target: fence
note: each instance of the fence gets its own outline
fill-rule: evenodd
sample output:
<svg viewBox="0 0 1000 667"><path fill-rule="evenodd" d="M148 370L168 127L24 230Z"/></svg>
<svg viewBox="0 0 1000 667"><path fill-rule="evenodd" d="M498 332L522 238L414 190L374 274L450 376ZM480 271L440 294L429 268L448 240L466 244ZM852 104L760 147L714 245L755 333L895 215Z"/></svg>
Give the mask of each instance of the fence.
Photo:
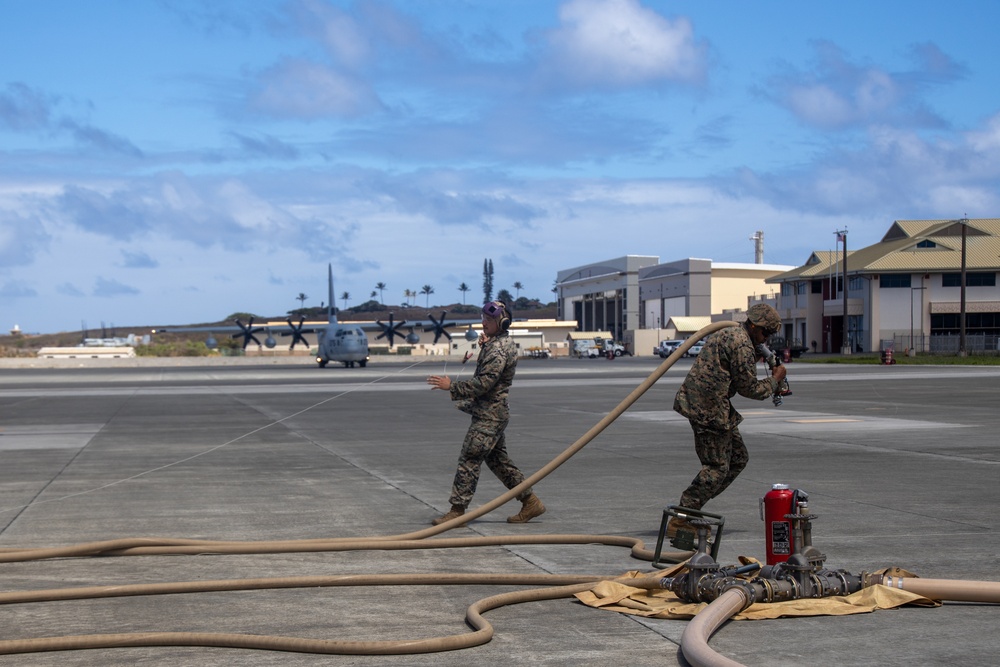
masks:
<svg viewBox="0 0 1000 667"><path fill-rule="evenodd" d="M896 334L891 343L897 353L901 353L905 350L913 349L920 353L947 355L957 355L959 351L960 336L954 334L925 336L921 335ZM1000 355L1000 336L988 334L966 334L965 339L965 350L967 354L996 356ZM890 341L883 341L884 349Z"/></svg>

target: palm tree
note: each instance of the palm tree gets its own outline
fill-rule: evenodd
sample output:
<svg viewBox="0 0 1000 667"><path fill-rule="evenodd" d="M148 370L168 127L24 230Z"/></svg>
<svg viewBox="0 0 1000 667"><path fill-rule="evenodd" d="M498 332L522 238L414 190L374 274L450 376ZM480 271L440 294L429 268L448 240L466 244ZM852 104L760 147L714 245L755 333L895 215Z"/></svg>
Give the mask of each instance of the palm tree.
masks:
<svg viewBox="0 0 1000 667"><path fill-rule="evenodd" d="M427 307L429 307L429 298L430 294L434 293L433 287L429 285L424 285L420 291L421 294L425 294L427 297Z"/></svg>
<svg viewBox="0 0 1000 667"><path fill-rule="evenodd" d="M409 289L405 289L404 292L404 297L407 301L406 305L410 305L409 302L410 299L416 296L416 292L413 291Z"/></svg>
<svg viewBox="0 0 1000 667"><path fill-rule="evenodd" d="M296 298L296 299L300 301L300 308L305 306L304 305L304 301L308 298L308 296L301 292L300 292Z"/></svg>
<svg viewBox="0 0 1000 667"><path fill-rule="evenodd" d="M523 284L522 283L518 281L513 284L514 289L515 287L516 293L516 297L519 297L519 291L524 288Z"/></svg>
<svg viewBox="0 0 1000 667"><path fill-rule="evenodd" d="M457 289L463 293L463 306L466 302L466 292L470 291L470 287L465 283L463 281Z"/></svg>
<svg viewBox="0 0 1000 667"><path fill-rule="evenodd" d="M346 311L347 307L347 302L349 298L350 300L350 294L346 291L342 293L340 298L344 301L344 308Z"/></svg>
<svg viewBox="0 0 1000 667"><path fill-rule="evenodd" d="M384 282L378 282L375 287L379 294L379 299L381 304L384 305L383 292L387 287Z"/></svg>

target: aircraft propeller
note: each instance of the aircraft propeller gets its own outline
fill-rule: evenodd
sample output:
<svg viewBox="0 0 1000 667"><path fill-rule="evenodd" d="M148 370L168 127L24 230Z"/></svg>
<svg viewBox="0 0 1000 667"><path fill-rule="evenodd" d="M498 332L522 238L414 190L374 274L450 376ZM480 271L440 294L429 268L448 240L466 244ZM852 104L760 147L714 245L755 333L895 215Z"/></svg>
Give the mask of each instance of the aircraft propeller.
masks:
<svg viewBox="0 0 1000 667"><path fill-rule="evenodd" d="M243 337L243 342L242 346L244 351L251 340L261 347L261 342L254 334L263 330L261 327L254 328L253 325L254 318L250 317L248 324L244 325L238 318L234 322L242 329L241 333L235 333L231 335L232 339Z"/></svg>
<svg viewBox="0 0 1000 667"><path fill-rule="evenodd" d="M291 350L295 348L296 343L300 342L307 347L309 347L309 343L302 333L303 324L305 320L304 316L300 316L298 326L293 325L290 317L286 318L286 321L290 328L290 332L282 332L281 336L293 336L289 349Z"/></svg>
<svg viewBox="0 0 1000 667"><path fill-rule="evenodd" d="M406 323L406 319L398 323L394 323L394 314L390 311L388 324L383 323L377 319L376 324L382 328L382 332L376 336L376 340L387 338L390 348L394 346L394 337L398 336L405 339L405 334L399 330Z"/></svg>
<svg viewBox="0 0 1000 667"><path fill-rule="evenodd" d="M427 332L434 331L434 336L433 343L437 343L439 339L442 335L446 337L450 343L452 340L450 333L446 330L448 327L455 326L454 322L450 324L446 323L446 311L441 312L440 320L435 319L434 315L429 313L428 317L433 324L429 326L424 326L424 331Z"/></svg>

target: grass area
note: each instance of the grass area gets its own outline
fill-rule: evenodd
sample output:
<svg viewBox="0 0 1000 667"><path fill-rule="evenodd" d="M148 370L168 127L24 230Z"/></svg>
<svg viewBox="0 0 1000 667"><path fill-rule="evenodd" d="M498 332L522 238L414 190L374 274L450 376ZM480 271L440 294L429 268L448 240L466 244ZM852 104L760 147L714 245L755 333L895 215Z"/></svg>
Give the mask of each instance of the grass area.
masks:
<svg viewBox="0 0 1000 667"><path fill-rule="evenodd" d="M951 365L984 366L1000 365L1000 355L983 355L979 354L965 357L960 357L953 355L919 354L913 358L903 355L893 355L898 365ZM811 356L807 354L795 359L793 363L874 365L882 364L880 354L870 354L862 353L849 355L819 355Z"/></svg>

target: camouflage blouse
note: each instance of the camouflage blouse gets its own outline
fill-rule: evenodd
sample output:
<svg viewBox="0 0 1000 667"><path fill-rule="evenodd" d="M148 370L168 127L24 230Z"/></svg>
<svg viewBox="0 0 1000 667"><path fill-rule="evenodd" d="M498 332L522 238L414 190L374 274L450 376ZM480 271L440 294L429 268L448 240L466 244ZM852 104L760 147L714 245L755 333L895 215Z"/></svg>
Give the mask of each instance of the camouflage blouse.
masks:
<svg viewBox="0 0 1000 667"><path fill-rule="evenodd" d="M748 398L762 400L772 395L777 389L777 383L770 375L760 380L756 375L757 354L749 334L744 326L733 326L721 330L709 337L676 395L673 409L696 424L721 429L735 428L743 419L728 400L737 393Z"/></svg>
<svg viewBox="0 0 1000 667"><path fill-rule="evenodd" d="M518 357L515 343L506 331L491 339L481 346L474 375L468 380L456 381L451 384L450 393L452 400L458 401L458 408L478 419L501 421L509 418L508 395L514 376Z"/></svg>

